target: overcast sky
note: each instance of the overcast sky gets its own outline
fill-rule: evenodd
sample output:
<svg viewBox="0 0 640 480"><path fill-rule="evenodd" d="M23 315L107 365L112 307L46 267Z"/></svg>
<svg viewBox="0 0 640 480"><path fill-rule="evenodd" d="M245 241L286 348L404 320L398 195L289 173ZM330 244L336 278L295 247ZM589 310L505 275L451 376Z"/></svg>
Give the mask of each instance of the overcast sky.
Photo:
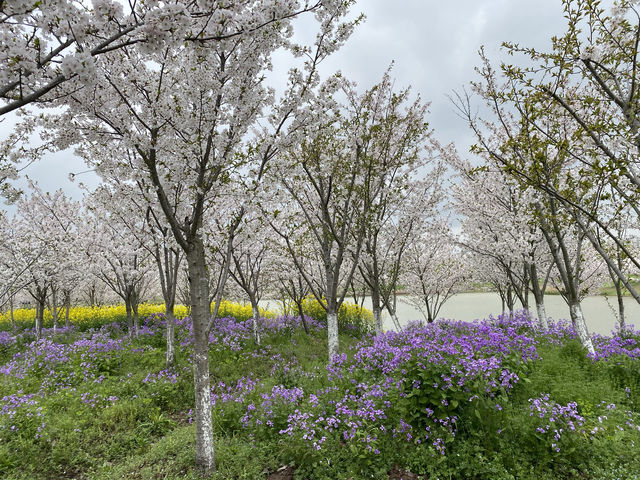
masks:
<svg viewBox="0 0 640 480"><path fill-rule="evenodd" d="M500 47L501 41L509 41L536 48L549 47L551 36L562 34L565 29L561 0L361 0L353 11L365 13L367 19L356 31L346 45L323 65L322 72L326 75L340 69L345 76L357 82L363 90L378 82L389 65L394 61L393 76L399 89L411 85L414 93L419 93L422 99L431 103L429 121L440 143L455 142L461 154L466 153L472 139L465 124L455 113L447 97L454 89L459 90L475 78L474 68L478 63L478 49L484 45L490 58L495 62L506 59ZM83 163L70 152L59 152L26 169L24 173L38 182L43 189L51 191L61 187L77 199L81 197L80 189L68 180L69 173L85 170ZM13 120L7 118L0 125L0 138L4 137ZM91 187L97 183L97 179L88 174L80 178ZM283 69L287 66L276 62L276 68Z"/></svg>

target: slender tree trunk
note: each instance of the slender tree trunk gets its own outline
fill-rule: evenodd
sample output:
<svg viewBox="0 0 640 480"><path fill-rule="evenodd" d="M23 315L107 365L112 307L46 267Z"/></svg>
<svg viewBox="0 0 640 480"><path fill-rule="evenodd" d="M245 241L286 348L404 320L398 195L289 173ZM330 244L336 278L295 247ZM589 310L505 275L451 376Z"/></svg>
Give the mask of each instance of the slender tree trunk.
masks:
<svg viewBox="0 0 640 480"><path fill-rule="evenodd" d="M549 203L553 217L552 230L547 223L544 216L541 216L541 229L549 246L565 290L563 296L569 307L572 323L582 344L590 353L594 353L594 349L583 314L580 303L580 266L583 236L578 237L577 250L574 255L575 260L573 261L564 239L563 227L556 218L557 212L554 199L550 199ZM599 248L594 244L595 250Z"/></svg>
<svg viewBox="0 0 640 480"><path fill-rule="evenodd" d="M309 335L310 333L309 327L307 322L305 316L304 317L303 303L302 299L298 300L297 298L295 301L297 306L298 312L299 315L304 329L306 334Z"/></svg>
<svg viewBox="0 0 640 480"><path fill-rule="evenodd" d="M127 298L125 300L125 306L127 321L128 336L133 338L133 326L132 311L131 302L129 297L127 294Z"/></svg>
<svg viewBox="0 0 640 480"><path fill-rule="evenodd" d="M333 307L328 308L327 313L328 346L329 358L329 362L336 355L338 354L339 347L338 326L338 322L337 309Z"/></svg>
<svg viewBox="0 0 640 480"><path fill-rule="evenodd" d="M619 320L620 328L621 330L625 328L626 326L624 306L624 300L622 296L619 296L618 300L619 312Z"/></svg>
<svg viewBox="0 0 640 480"><path fill-rule="evenodd" d="M174 366L175 362L175 325L174 306L171 304L165 304L165 316L167 336L166 345L166 367L169 368Z"/></svg>
<svg viewBox="0 0 640 480"><path fill-rule="evenodd" d="M35 324L34 328L35 328L36 339L40 338L41 325L40 318L40 302L36 299L35 306Z"/></svg>
<svg viewBox="0 0 640 480"><path fill-rule="evenodd" d="M371 289L372 303L373 316L374 322L374 326L376 334L379 334L383 332L382 307L381 309L380 294L376 288Z"/></svg>
<svg viewBox="0 0 640 480"><path fill-rule="evenodd" d="M531 289L535 300L539 326L544 330L548 330L548 321L546 313L546 309L544 303L544 289L541 285L538 276L536 264L531 263L529 267L530 271L530 275Z"/></svg>
<svg viewBox="0 0 640 480"><path fill-rule="evenodd" d="M522 306L525 310L529 311L530 306L529 303L529 291L525 284L523 290L523 294L522 294L524 301L522 302Z"/></svg>
<svg viewBox="0 0 640 480"><path fill-rule="evenodd" d="M571 320L578 336L582 344L591 354L595 353L594 347L591 339L588 333L588 331L581 307L580 302L573 302L569 304Z"/></svg>
<svg viewBox="0 0 640 480"><path fill-rule="evenodd" d="M71 295L69 294L65 294L65 326L68 327L70 326L70 311Z"/></svg>
<svg viewBox="0 0 640 480"><path fill-rule="evenodd" d="M57 288L51 288L51 308L53 320L53 328L54 336L57 332L58 324L58 316L57 293Z"/></svg>
<svg viewBox="0 0 640 480"><path fill-rule="evenodd" d="M515 306L515 301L514 299L512 287L509 285L507 288L506 297L507 307L509 311L509 317L513 319L513 313Z"/></svg>
<svg viewBox="0 0 640 480"><path fill-rule="evenodd" d="M397 314L395 298L393 302L389 301L386 302L386 308L392 320L394 327L397 331L401 331L402 329L402 325L401 327Z"/></svg>
<svg viewBox="0 0 640 480"><path fill-rule="evenodd" d="M175 250L171 249L163 242L164 244L156 243L154 253L164 300L165 308L166 344L166 367L171 369L175 364L175 313L174 313L179 269L181 261L180 254Z"/></svg>
<svg viewBox="0 0 640 480"><path fill-rule="evenodd" d="M529 311L530 306L529 303L529 290L528 286L529 282L529 275L530 273L526 266L526 262L524 262L523 271L523 281L520 287L522 292L523 300L522 305L525 310Z"/></svg>
<svg viewBox="0 0 640 480"><path fill-rule="evenodd" d="M625 322L624 299L623 295L621 281L617 279L614 283L616 289L616 293L618 302L618 315L619 325L621 330L625 328Z"/></svg>
<svg viewBox="0 0 640 480"><path fill-rule="evenodd" d="M14 315L14 298L12 294L9 299L10 314L11 324L12 331L15 332L16 328L15 320Z"/></svg>
<svg viewBox="0 0 640 480"><path fill-rule="evenodd" d="M134 336L138 338L139 332L139 321L138 302L137 295L132 302L133 320Z"/></svg>
<svg viewBox="0 0 640 480"><path fill-rule="evenodd" d="M194 346L194 377L196 440L195 463L205 476L215 469L214 441L213 436L209 369L209 348L208 327L211 307L209 301L209 281L205 258L204 246L200 238L196 238L191 242L187 257L191 303L191 315L193 324Z"/></svg>
<svg viewBox="0 0 640 480"><path fill-rule="evenodd" d="M96 296L97 298L96 288L97 287L93 286L89 288L88 293L89 303L92 308L95 308L97 305L97 301Z"/></svg>
<svg viewBox="0 0 640 480"><path fill-rule="evenodd" d="M396 312L394 311L391 315L391 317L395 326L398 331L402 330L402 326L401 325L398 317Z"/></svg>
<svg viewBox="0 0 640 480"><path fill-rule="evenodd" d="M251 303L253 316L252 317L252 334L254 341L257 345L261 345L261 341L258 324L260 320L260 313L258 303L256 299L253 296L250 300Z"/></svg>
<svg viewBox="0 0 640 480"><path fill-rule="evenodd" d="M427 323L431 324L434 320L432 311L431 304L428 297L426 295L423 299L423 302L425 305L427 313Z"/></svg>
<svg viewBox="0 0 640 480"><path fill-rule="evenodd" d="M42 335L42 331L44 318L44 314L45 302L46 300L41 297L36 302L36 318L35 323L36 335L36 339L40 339Z"/></svg>

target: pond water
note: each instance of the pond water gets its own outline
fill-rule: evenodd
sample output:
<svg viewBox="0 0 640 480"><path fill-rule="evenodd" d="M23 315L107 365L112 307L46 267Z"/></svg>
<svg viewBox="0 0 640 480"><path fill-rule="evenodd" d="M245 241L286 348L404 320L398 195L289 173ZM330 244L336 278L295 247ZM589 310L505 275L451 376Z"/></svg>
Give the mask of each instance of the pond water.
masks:
<svg viewBox="0 0 640 480"><path fill-rule="evenodd" d="M499 295L495 293L461 293L454 296L446 302L439 313L438 318L453 319L467 321L486 318L489 314L500 314L502 307ZM582 303L583 312L590 332L608 336L617 325L617 301L616 297L590 296L584 299ZM568 307L560 295L545 295L545 304L547 315L553 319L569 319L569 311ZM423 319L421 313L413 306L405 302L399 296L398 303L398 316L401 324L416 319ZM626 323L640 326L640 305L632 297L624 298ZM384 325L388 329L394 328L387 314ZM370 299L366 304L371 307ZM531 309L536 309L534 304Z"/></svg>
<svg viewBox="0 0 640 480"><path fill-rule="evenodd" d="M498 315L502 309L499 295L495 293L461 293L454 296L446 302L439 313L438 318L442 318L469 321L485 318L491 314ZM617 324L617 301L616 297L590 296L584 299L582 303L583 312L590 332L608 336ZM545 295L546 314L551 318L556 320L569 318L569 309L560 295ZM399 297L398 302L398 316L401 324L405 324L413 320L422 320L423 316L420 311ZM627 324L634 324L640 328L640 305L630 297L625 297L625 316ZM384 329L389 330L394 328L387 312L383 315ZM371 309L371 298L367 296L364 306ZM271 308L277 308L275 302L271 301L264 304L270 304ZM531 308L535 309L534 303Z"/></svg>

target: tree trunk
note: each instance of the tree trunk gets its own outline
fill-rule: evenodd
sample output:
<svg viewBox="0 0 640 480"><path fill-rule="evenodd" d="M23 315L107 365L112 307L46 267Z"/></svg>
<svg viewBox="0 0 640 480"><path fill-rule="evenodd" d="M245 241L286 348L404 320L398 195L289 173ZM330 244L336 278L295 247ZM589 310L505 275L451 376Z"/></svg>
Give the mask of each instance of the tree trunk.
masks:
<svg viewBox="0 0 640 480"><path fill-rule="evenodd" d="M205 476L215 469L214 441L213 437L209 365L208 327L211 310L209 299L209 278L205 261L204 247L201 239L197 238L191 242L187 257L191 304L191 315L193 324L194 346L194 379L195 401L196 444L195 459L196 466Z"/></svg>
<svg viewBox="0 0 640 480"><path fill-rule="evenodd" d="M540 303L536 302L536 306L538 318L538 323L541 328L545 330L549 329L548 328L548 323L545 306L543 302Z"/></svg>
<svg viewBox="0 0 640 480"><path fill-rule="evenodd" d="M303 308L303 303L302 299L298 300L297 298L295 301L297 306L299 315L304 329L306 334L309 335L310 333L309 327L305 318Z"/></svg>
<svg viewBox="0 0 640 480"><path fill-rule="evenodd" d="M14 314L14 306L13 295L11 295L9 299L10 312L11 326L13 332L15 332L16 328Z"/></svg>
<svg viewBox="0 0 640 480"><path fill-rule="evenodd" d="M391 303L392 302L387 302L386 306L392 320L394 326L397 331L401 331L403 329L402 328L399 321L395 307L395 302L393 302L393 307Z"/></svg>
<svg viewBox="0 0 640 480"><path fill-rule="evenodd" d="M328 346L329 362L336 355L338 354L339 345L338 328L338 318L337 313L335 309L327 309L327 319L328 341Z"/></svg>
<svg viewBox="0 0 640 480"><path fill-rule="evenodd" d="M537 270L535 263L531 263L529 266L530 272L529 278L531 283L531 289L535 300L538 317L538 322L540 327L546 331L548 328L548 321L544 301L544 287L540 285Z"/></svg>
<svg viewBox="0 0 640 480"><path fill-rule="evenodd" d="M372 308L373 312L374 326L376 334L381 334L383 331L382 310L380 302L380 296L378 291L375 288L371 290L372 300Z"/></svg>
<svg viewBox="0 0 640 480"><path fill-rule="evenodd" d="M424 297L423 301L425 305L427 314L427 323L431 324L432 322L433 324L434 320L431 306L428 297Z"/></svg>
<svg viewBox="0 0 640 480"><path fill-rule="evenodd" d="M373 309L373 318L375 329L376 334L380 334L383 333L383 325L382 310L379 308L375 309Z"/></svg>
<svg viewBox="0 0 640 480"><path fill-rule="evenodd" d="M139 331L139 323L138 302L137 297L132 301L133 321L134 333L135 337L138 337Z"/></svg>
<svg viewBox="0 0 640 480"><path fill-rule="evenodd" d="M54 336L57 332L58 324L58 316L57 293L57 288L52 288L51 291L51 308L53 320L53 328Z"/></svg>
<svg viewBox="0 0 640 480"><path fill-rule="evenodd" d="M587 349L589 353L594 354L595 350L586 325L581 307L579 302L569 304L571 320L578 336L583 346Z"/></svg>
<svg viewBox="0 0 640 480"><path fill-rule="evenodd" d="M625 326L624 298L623 295L621 281L617 279L614 283L616 289L616 293L618 302L618 317L620 330L624 330Z"/></svg>
<svg viewBox="0 0 640 480"><path fill-rule="evenodd" d="M97 298L96 288L95 286L91 286L88 291L88 293L89 303L92 308L95 308L97 306L97 302L96 298Z"/></svg>
<svg viewBox="0 0 640 480"><path fill-rule="evenodd" d="M524 301L522 305L524 309L528 311L529 309L529 292L528 287L527 289L525 285L523 295Z"/></svg>
<svg viewBox="0 0 640 480"><path fill-rule="evenodd" d="M509 286L507 288L506 297L507 307L509 311L509 318L513 319L513 313L515 306L515 301L512 288L513 287Z"/></svg>
<svg viewBox="0 0 640 480"><path fill-rule="evenodd" d="M125 306L127 321L128 336L131 337L133 336L133 326L132 311L131 302L129 296L125 299Z"/></svg>
<svg viewBox="0 0 640 480"><path fill-rule="evenodd" d="M36 339L40 339L42 335L42 331L44 318L44 314L45 300L39 297L36 302L36 317L35 321Z"/></svg>
<svg viewBox="0 0 640 480"><path fill-rule="evenodd" d="M399 321L399 319L396 312L394 311L392 315L391 314L392 318L394 324L398 330L398 331L402 330L402 327Z"/></svg>
<svg viewBox="0 0 640 480"><path fill-rule="evenodd" d="M175 362L175 335L174 306L170 304L165 304L165 314L167 338L166 343L166 367L169 368L174 366Z"/></svg>
<svg viewBox="0 0 640 480"><path fill-rule="evenodd" d="M260 313L257 300L255 298L251 298L252 314L253 312L252 321L252 334L254 341L257 345L261 345L261 340L258 325L260 318Z"/></svg>
<svg viewBox="0 0 640 480"><path fill-rule="evenodd" d="M69 318L70 311L71 295L69 294L65 294L65 326L68 327L70 326L70 316Z"/></svg>

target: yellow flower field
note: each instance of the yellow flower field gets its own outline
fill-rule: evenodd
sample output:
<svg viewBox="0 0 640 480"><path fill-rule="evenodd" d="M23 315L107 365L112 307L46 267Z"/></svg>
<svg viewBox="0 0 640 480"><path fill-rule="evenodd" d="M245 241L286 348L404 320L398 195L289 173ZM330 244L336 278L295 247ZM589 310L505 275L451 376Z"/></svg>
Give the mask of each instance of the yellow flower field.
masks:
<svg viewBox="0 0 640 480"><path fill-rule="evenodd" d="M69 314L70 324L81 327L90 327L117 321L124 321L126 317L125 304L95 307L81 306L75 306L70 309ZM220 317L232 316L240 320L246 320L252 316L251 306L235 302L223 300L219 312ZM35 321L35 308L20 308L14 310L14 319L16 323L27 324ZM165 313L165 304L144 303L139 305L139 318L145 318L154 313ZM176 305L174 311L176 318L185 317L188 313L187 307L183 305ZM6 327L11 321L9 312L0 313L0 328ZM44 313L45 326L52 326L52 313L48 308ZM65 324L65 309L61 308L59 314L59 324ZM271 317L276 315L273 311L262 310L262 316Z"/></svg>
<svg viewBox="0 0 640 480"><path fill-rule="evenodd" d="M70 309L69 314L70 323L81 328L90 328L117 321L122 322L126 320L125 304L95 307L81 306L75 306ZM346 301L339 310L339 323L344 324L358 324L362 323L372 325L373 318L372 312ZM243 321L252 317L252 309L250 304L246 304L223 300L220 306L218 317L233 317L238 320ZM326 313L317 301L311 297L304 300L304 312L318 321L326 321ZM24 325L33 323L35 319L35 308L20 308L14 310L13 316L16 323ZM165 313L165 304L144 303L139 305L139 315L141 319L149 316L154 313ZM0 329L7 329L11 321L9 312L0 313ZM174 311L176 318L182 318L188 315L188 308L183 305L176 305ZM47 309L44 314L44 326L49 328L52 324L52 316L51 311ZM261 310L262 317L274 317L279 313L269 310ZM58 316L60 326L65 323L65 309L61 308Z"/></svg>

